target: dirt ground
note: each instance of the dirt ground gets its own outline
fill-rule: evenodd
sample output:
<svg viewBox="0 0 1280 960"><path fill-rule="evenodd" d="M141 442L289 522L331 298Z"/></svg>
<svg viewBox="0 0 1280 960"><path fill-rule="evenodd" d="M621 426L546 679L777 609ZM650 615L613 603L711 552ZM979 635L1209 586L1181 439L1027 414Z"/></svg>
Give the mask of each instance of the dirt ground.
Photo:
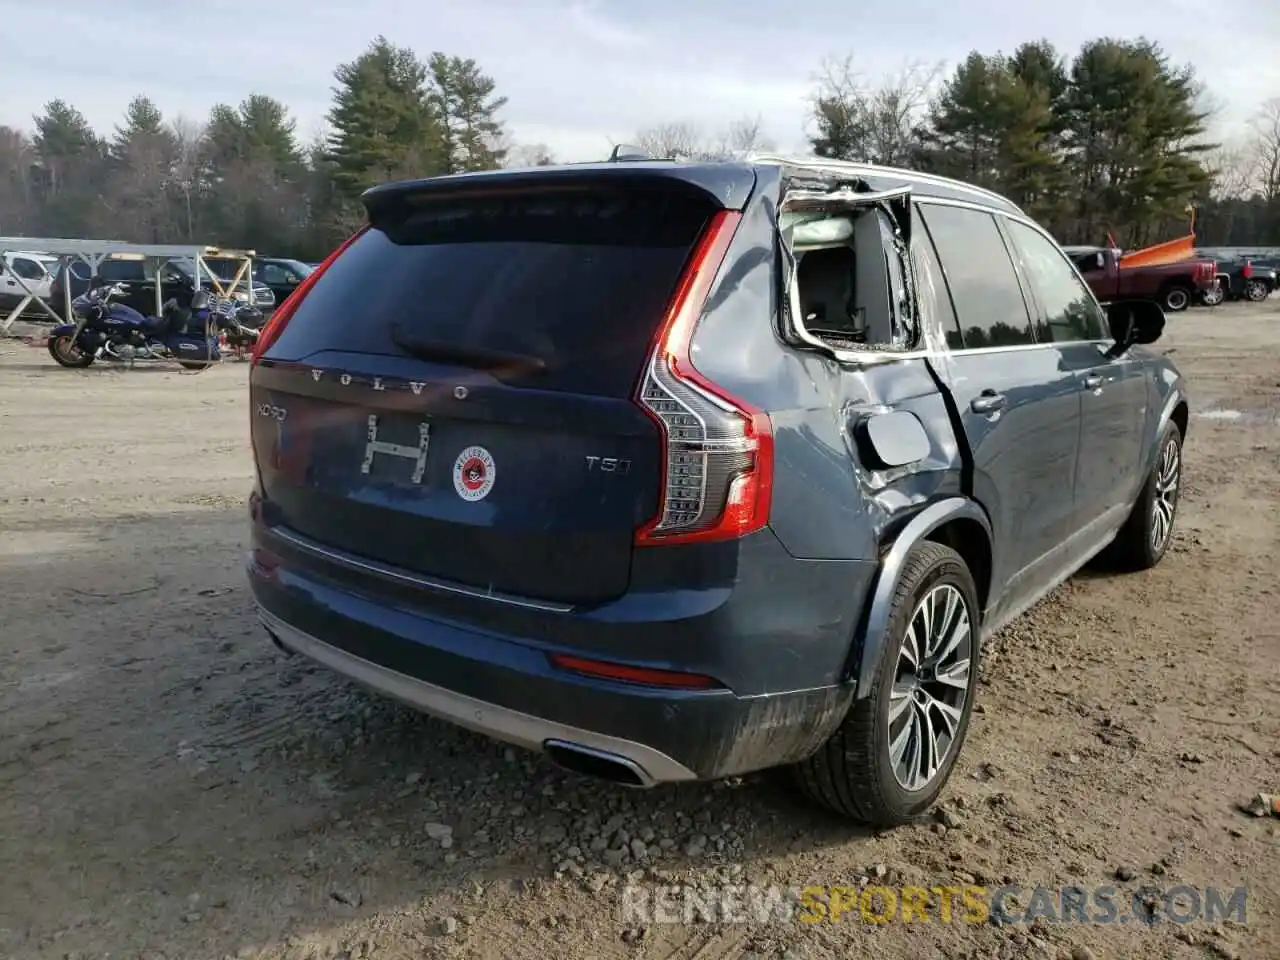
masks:
<svg viewBox="0 0 1280 960"><path fill-rule="evenodd" d="M1192 311L1173 318L1164 342L1195 391L1180 528L1170 553L1156 571L1120 578L1085 571L992 642L985 665L980 708L939 821L874 835L812 811L772 777L637 793L560 773L546 761L425 719L276 652L254 620L242 570L250 476L244 365L231 363L197 376L159 368L62 370L40 348L0 340L0 957L23 958L565 958L933 958L1280 958L1280 820L1249 818L1237 806L1259 791L1280 792L1280 634L1276 574L1280 535L1280 296L1265 304ZM1247 923L867 923L854 912L838 923L639 923L618 912L625 884L865 884L1114 885L1125 895L1143 885L1247 888Z"/></svg>

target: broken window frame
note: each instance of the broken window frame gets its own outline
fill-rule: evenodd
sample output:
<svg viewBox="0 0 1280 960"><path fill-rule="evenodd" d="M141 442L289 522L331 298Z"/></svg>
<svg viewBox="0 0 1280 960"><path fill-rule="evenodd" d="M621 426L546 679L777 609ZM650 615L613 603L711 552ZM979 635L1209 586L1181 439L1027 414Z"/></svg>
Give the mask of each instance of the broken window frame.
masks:
<svg viewBox="0 0 1280 960"><path fill-rule="evenodd" d="M862 364L889 362L919 351L924 346L925 334L911 254L912 208L912 187L903 185L885 190L872 190L863 180L833 182L796 178L786 183L778 207L777 237L781 263L781 282L780 301L784 339L795 345L809 347L846 362ZM834 216L850 213L860 207L873 207L887 218L892 228L892 250L881 248L887 259L892 252L899 268L894 270L886 263L891 288L895 292L891 322L895 330L902 330L907 337L902 344L869 344L853 348L838 345L813 334L804 327L797 278L798 261L793 248L793 227L781 225L782 214L792 212L828 213Z"/></svg>

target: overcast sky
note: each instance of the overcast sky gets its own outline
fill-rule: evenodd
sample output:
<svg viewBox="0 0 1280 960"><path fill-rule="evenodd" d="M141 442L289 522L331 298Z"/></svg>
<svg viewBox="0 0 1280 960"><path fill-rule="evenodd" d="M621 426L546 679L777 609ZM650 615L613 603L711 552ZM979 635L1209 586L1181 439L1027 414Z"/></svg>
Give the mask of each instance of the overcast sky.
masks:
<svg viewBox="0 0 1280 960"><path fill-rule="evenodd" d="M81 109L100 132L109 133L132 95L146 92L168 116L205 117L213 102L237 103L253 91L276 96L292 109L303 139L321 131L330 100L334 65L355 58L378 33L425 56L435 50L475 58L510 100L502 114L515 140L546 143L560 159L596 159L646 125L669 120L691 121L711 133L738 117L758 115L780 149L800 148L804 141L807 94L823 58L852 54L867 77L882 76L913 60L954 64L972 50L1009 52L1024 40L1046 37L1066 53L1096 35L1154 38L1177 62L1192 62L1225 110L1222 122L1236 131L1264 98L1280 95L1280 23L1274 1L1145 0L1138 4L1109 0L892 0L886 4L833 0L778 3L761 0L507 0L305 0L293 3L197 0L191 5L173 0L59 0L53 4L0 0L0 123L30 128L32 115L50 98L63 98Z"/></svg>

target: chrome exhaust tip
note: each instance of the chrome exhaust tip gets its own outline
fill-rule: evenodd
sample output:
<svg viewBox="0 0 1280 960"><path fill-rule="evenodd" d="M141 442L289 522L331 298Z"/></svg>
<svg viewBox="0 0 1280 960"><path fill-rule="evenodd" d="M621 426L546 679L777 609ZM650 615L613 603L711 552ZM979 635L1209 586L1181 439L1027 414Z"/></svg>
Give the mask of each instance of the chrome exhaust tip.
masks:
<svg viewBox="0 0 1280 960"><path fill-rule="evenodd" d="M635 762L620 755L561 740L548 740L543 743L543 748L553 762L567 771L637 789L647 789L655 786L655 781Z"/></svg>

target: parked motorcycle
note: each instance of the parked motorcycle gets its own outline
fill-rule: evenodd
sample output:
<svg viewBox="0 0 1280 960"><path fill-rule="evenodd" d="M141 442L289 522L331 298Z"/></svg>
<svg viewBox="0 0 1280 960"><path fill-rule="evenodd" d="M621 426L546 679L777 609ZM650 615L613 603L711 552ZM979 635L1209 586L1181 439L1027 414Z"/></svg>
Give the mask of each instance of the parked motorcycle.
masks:
<svg viewBox="0 0 1280 960"><path fill-rule="evenodd" d="M217 317L212 310L212 299L206 290L196 291L189 308L183 308L173 299L163 304L161 317L147 316L124 304L112 302L112 298L128 292L127 284L117 283L93 288L73 300L72 309L76 322L57 326L51 332L47 348L54 360L64 367L85 368L100 358L127 361L138 359L173 359L186 369L203 369L220 359L217 331L235 321Z"/></svg>
<svg viewBox="0 0 1280 960"><path fill-rule="evenodd" d="M264 322L264 316L260 310L241 301L230 298L214 298L210 306L217 327L225 345L235 350L238 356L255 345Z"/></svg>

